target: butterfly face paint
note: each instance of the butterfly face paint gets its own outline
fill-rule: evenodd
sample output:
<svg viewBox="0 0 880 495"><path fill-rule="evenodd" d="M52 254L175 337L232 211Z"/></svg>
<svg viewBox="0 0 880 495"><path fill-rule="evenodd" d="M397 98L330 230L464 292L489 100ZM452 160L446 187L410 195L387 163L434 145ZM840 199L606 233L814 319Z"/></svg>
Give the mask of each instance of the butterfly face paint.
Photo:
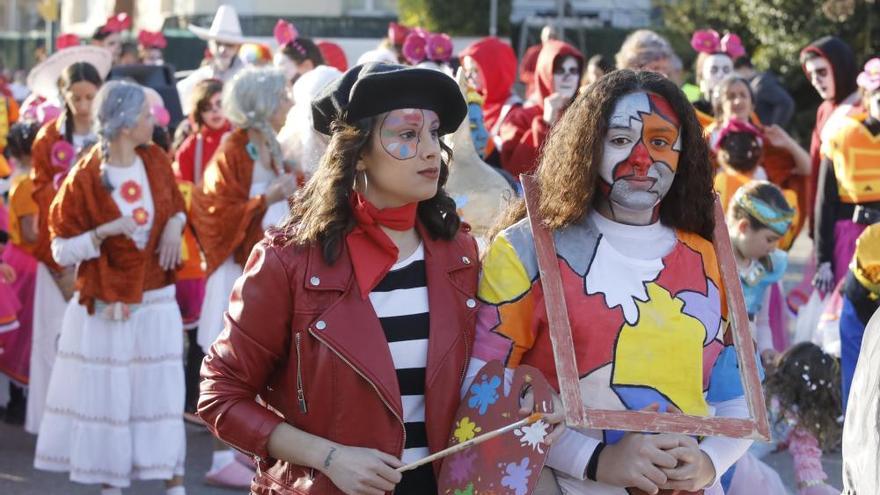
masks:
<svg viewBox="0 0 880 495"><path fill-rule="evenodd" d="M609 122L609 128L605 141L599 172L602 190L606 195L612 211L622 209L631 212L654 211L671 187L678 166L681 146L680 121L670 104L658 95L639 92L623 96L617 102Z"/></svg>
<svg viewBox="0 0 880 495"><path fill-rule="evenodd" d="M440 122L436 113L430 110L414 109L398 109L387 113L380 126L380 141L383 149L394 158L400 160L407 160L417 156L419 146L426 123L435 126Z"/></svg>

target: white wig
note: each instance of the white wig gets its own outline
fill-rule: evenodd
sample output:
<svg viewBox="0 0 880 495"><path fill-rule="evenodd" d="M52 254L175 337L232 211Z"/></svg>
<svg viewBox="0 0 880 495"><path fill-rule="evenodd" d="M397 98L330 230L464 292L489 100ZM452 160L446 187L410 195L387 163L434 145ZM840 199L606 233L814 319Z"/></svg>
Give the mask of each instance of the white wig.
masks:
<svg viewBox="0 0 880 495"><path fill-rule="evenodd" d="M268 143L272 157L277 172L283 172L283 164L281 150L274 131L270 123L270 119L278 107L279 100L284 97L286 86L285 78L282 72L278 69L266 67L249 67L237 73L230 83L224 86L222 101L222 106L224 114L229 121L238 128L255 130L263 134Z"/></svg>
<svg viewBox="0 0 880 495"><path fill-rule="evenodd" d="M114 80L106 83L101 87L96 96L93 105L93 125L100 144L104 160L109 158L109 143L118 137L122 129L129 129L136 126L146 100L146 95L143 88L137 84L122 80Z"/></svg>

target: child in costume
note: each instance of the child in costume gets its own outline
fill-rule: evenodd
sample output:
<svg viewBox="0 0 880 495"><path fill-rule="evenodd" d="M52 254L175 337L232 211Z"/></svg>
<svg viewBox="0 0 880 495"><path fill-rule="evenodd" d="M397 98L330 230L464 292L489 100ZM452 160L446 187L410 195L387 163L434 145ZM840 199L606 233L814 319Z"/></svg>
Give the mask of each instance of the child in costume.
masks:
<svg viewBox="0 0 880 495"><path fill-rule="evenodd" d="M839 445L841 437L841 406L838 382L840 378L837 361L811 342L801 342L783 353L775 369L769 373L765 382L765 393L773 408L778 422L786 425L788 429L787 437L788 451L792 456L799 495L836 495L840 492L826 483L828 477L822 465L822 451L835 448Z"/></svg>
<svg viewBox="0 0 880 495"><path fill-rule="evenodd" d="M372 62L354 67L329 86L313 104L315 129L330 136L330 144L314 177L292 201L290 218L280 230L273 230L255 247L231 297L224 330L205 358L199 412L216 436L257 457L260 466L250 492L261 495L280 492L436 494L440 461L401 474L394 469L446 447L458 404L458 394L473 337L477 305L478 256L475 241L463 230L453 201L442 188L448 175L447 150L439 138L459 128L467 109L456 82L439 71Z"/></svg>
<svg viewBox="0 0 880 495"><path fill-rule="evenodd" d="M723 37L716 31L712 29L705 29L694 32L691 39L691 46L698 54L695 61L695 69L696 81L702 97L694 103L698 118L704 127L710 124L713 120L713 113L712 97L715 86L725 77L733 73L733 60L745 54L745 50L739 37L733 33L727 33Z"/></svg>
<svg viewBox="0 0 880 495"><path fill-rule="evenodd" d="M164 479L167 495L184 495L185 432L183 422L184 381L182 363L183 333L181 316L175 298L175 270L180 261L181 235L186 220L182 198L176 186L167 153L151 142L154 124L145 90L132 82L112 81L102 87L94 102L99 143L68 174L52 204L49 217L53 255L62 266L77 266L76 294L65 314L33 463L37 469L69 473L73 482L103 485L102 495L117 495L134 480Z"/></svg>
<svg viewBox="0 0 880 495"><path fill-rule="evenodd" d="M197 332L197 342L203 352L207 352L224 327L224 317L235 280L240 277L248 255L263 236L266 229L278 224L288 211L286 200L296 189L296 177L286 169L276 134L283 124L291 105L288 95L285 77L280 70L269 68L249 68L243 70L224 86L222 101L223 114L235 128L223 139L206 168L200 185L194 188L191 206L191 223L204 255L206 281ZM253 475L252 464L247 465L235 459L232 451L220 442L215 442L212 464L204 479L208 484L240 488L248 486Z"/></svg>
<svg viewBox="0 0 880 495"><path fill-rule="evenodd" d="M874 58L867 62L858 78L865 114L842 117L836 131L823 144L822 152L824 157L820 169L816 200L814 237L817 255L817 269L814 285L823 292L829 292L846 274L855 249L855 241L867 225L880 221L880 179L875 172L877 168L876 157L880 150L880 142L877 138L880 133L880 58Z"/></svg>
<svg viewBox="0 0 880 495"><path fill-rule="evenodd" d="M72 168L77 158L97 141L92 128L92 102L111 66L111 53L106 49L88 46L76 46L61 50L33 69L28 80L34 92L52 100L63 100L64 109L60 116L43 125L33 142L32 159L33 199L38 208L38 238L32 254L38 259L34 305L34 315L26 430L36 435L39 428L50 375L55 357L56 339L61 328L64 309L73 292L74 267L63 267L56 263L51 252L48 222L50 206L63 179Z"/></svg>
<svg viewBox="0 0 880 495"><path fill-rule="evenodd" d="M299 35L298 31L292 23L279 19L276 24L273 33L275 40L279 47L273 58L274 67L282 71L288 84L293 85L298 78L319 66L326 64L319 48L313 40Z"/></svg>
<svg viewBox="0 0 880 495"><path fill-rule="evenodd" d="M607 410L678 409L689 414L735 418L749 416L727 325L727 310L716 255L711 242L714 226L712 180L705 141L691 104L675 83L656 73L619 70L599 79L568 109L547 141L536 177L541 189L538 207L554 238L585 406ZM685 435L568 430L552 445L547 463L565 493L623 495L632 487L651 493L668 488L719 493L721 475L745 453L752 441L712 436L698 442ZM532 230L521 202L508 215L485 255L478 296L484 302L478 321L477 336L466 385L486 362L499 358L510 369L524 363L538 368L555 387L557 378Z"/></svg>
<svg viewBox="0 0 880 495"><path fill-rule="evenodd" d="M21 306L11 284L15 282L16 274L15 269L5 262L0 261L0 353L7 353L9 334L19 328L18 316ZM0 255L6 247L9 240L9 234L5 231L0 229Z"/></svg>
<svg viewBox="0 0 880 495"><path fill-rule="evenodd" d="M843 283L842 293L843 299L839 323L841 344L841 395L844 413L850 400L850 390L855 370L860 354L866 325L880 305L880 231L880 224L873 224L862 232L856 242L855 254Z"/></svg>
<svg viewBox="0 0 880 495"><path fill-rule="evenodd" d="M32 254L37 236L37 219L38 208L32 197L33 184L29 176L31 165L31 147L40 126L35 123L19 122L12 126L7 137L7 152L15 169L9 196L9 240L4 249L0 259L14 269L16 276L10 285L21 306L18 316L19 329L6 335L4 349L0 357L0 372L11 378L11 401L7 408L7 419L17 423L24 422L26 398L23 390L28 384L32 342L32 331L37 263Z"/></svg>
<svg viewBox="0 0 880 495"><path fill-rule="evenodd" d="M777 248L779 242L790 228L794 212L779 189L768 181L753 181L741 187L734 195L728 213L728 224L745 300L746 308L753 325L753 334L757 343L759 353L765 366L773 365L777 353L774 348L769 321L769 305L770 287L782 278L787 268L787 253Z"/></svg>

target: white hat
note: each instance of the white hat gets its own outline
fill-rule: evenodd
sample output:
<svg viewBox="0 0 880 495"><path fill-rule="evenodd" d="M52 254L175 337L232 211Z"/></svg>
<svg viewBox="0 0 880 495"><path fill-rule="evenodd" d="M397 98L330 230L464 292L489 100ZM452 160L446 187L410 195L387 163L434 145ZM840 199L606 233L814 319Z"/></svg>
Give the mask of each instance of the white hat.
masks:
<svg viewBox="0 0 880 495"><path fill-rule="evenodd" d="M204 40L214 40L221 43L232 44L236 45L254 41L245 37L242 32L238 15L234 7L227 5L221 5L218 10L212 22L210 29L192 25L188 25L188 29L198 37Z"/></svg>
<svg viewBox="0 0 880 495"><path fill-rule="evenodd" d="M112 54L108 49L97 46L73 46L58 51L32 69L27 78L27 85L34 94L48 99L52 99L58 96L58 80L64 70L69 66L78 62L86 62L94 66L101 78L105 80L112 66Z"/></svg>

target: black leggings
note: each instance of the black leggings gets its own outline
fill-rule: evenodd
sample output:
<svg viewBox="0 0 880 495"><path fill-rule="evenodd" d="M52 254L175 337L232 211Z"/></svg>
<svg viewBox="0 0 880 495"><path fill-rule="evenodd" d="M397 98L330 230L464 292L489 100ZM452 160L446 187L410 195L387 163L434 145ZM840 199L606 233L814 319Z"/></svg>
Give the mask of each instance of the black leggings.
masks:
<svg viewBox="0 0 880 495"><path fill-rule="evenodd" d="M187 336L186 343L187 348L186 352L185 369L185 387L186 391L185 400L185 411L192 413L196 412L199 394L200 366L205 355L197 341L198 328L194 328L186 331Z"/></svg>

